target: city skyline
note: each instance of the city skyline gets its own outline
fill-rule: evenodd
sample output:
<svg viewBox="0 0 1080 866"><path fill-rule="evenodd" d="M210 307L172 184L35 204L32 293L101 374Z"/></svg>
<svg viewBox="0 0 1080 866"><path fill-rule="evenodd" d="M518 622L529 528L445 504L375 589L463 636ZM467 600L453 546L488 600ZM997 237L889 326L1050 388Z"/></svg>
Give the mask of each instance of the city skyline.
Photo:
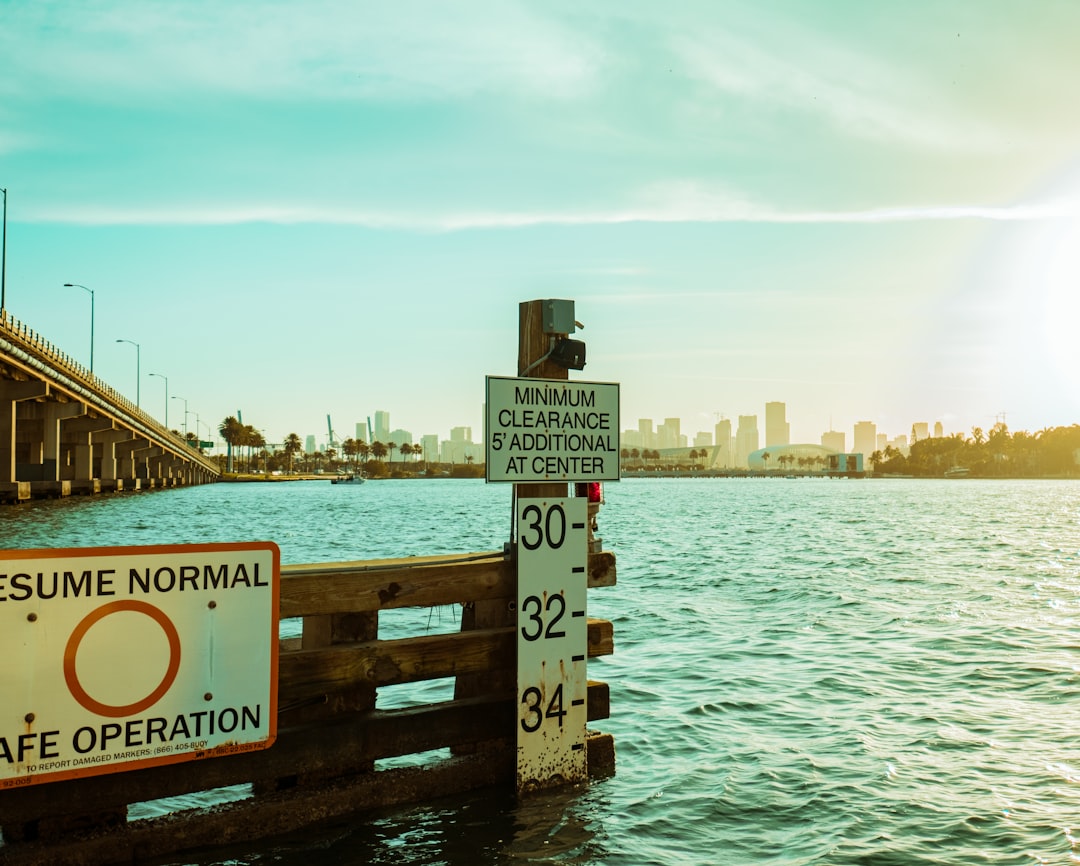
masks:
<svg viewBox="0 0 1080 866"><path fill-rule="evenodd" d="M380 6L321 0L307 4L42 0L4 6L0 186L7 191L5 309L160 419L186 399L192 423L213 426L239 411L271 441L322 431L327 413L344 424L356 405L388 406L400 428L431 432L469 425L479 437L485 375L516 376L518 303L539 298L573 299L589 361L574 379L620 383L623 419L647 418L658 408L690 429L710 429L718 415L762 414L765 399L786 402L794 442L869 420L898 434L920 419L965 432L1005 414L1010 428L1034 431L1080 420L1080 344L1073 332L1080 308L1080 113L1074 111L1080 5L1052 0L1021 6L966 0L919 0L901 5L695 2L644 8L606 0L579 6L517 2L444 6L418 0Z"/></svg>

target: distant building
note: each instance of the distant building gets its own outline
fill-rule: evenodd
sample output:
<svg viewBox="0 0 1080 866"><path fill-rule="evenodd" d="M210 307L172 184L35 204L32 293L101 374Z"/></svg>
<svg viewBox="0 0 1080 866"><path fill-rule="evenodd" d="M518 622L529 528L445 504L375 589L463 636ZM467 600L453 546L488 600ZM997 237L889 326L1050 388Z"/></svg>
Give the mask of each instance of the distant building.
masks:
<svg viewBox="0 0 1080 866"><path fill-rule="evenodd" d="M934 425L934 438L944 438L943 426L941 421L937 421Z"/></svg>
<svg viewBox="0 0 1080 866"><path fill-rule="evenodd" d="M655 439L655 435L653 431L653 423L652 419L638 419L638 430L641 438L640 443L640 447L649 448L653 448L656 444Z"/></svg>
<svg viewBox="0 0 1080 866"><path fill-rule="evenodd" d="M389 442L392 442L399 447L403 444L412 444L412 436L411 432L401 429L393 430L389 435Z"/></svg>
<svg viewBox="0 0 1080 866"><path fill-rule="evenodd" d="M735 468L749 468L749 456L759 448L759 437L756 415L744 416L739 415L738 420L738 425L736 433L735 458Z"/></svg>
<svg viewBox="0 0 1080 866"><path fill-rule="evenodd" d="M821 440L821 445L833 452L841 453L845 451L846 447L846 434L841 431L831 431L822 433Z"/></svg>
<svg viewBox="0 0 1080 866"><path fill-rule="evenodd" d="M829 458L829 470L833 472L860 473L864 471L864 457L862 453L837 454L833 455Z"/></svg>
<svg viewBox="0 0 1080 866"><path fill-rule="evenodd" d="M695 435L693 445L695 449L711 447L713 443L712 439L713 439L712 433L706 432L700 432Z"/></svg>
<svg viewBox="0 0 1080 866"><path fill-rule="evenodd" d="M472 430L470 426L451 427L450 436L450 442L472 443Z"/></svg>
<svg viewBox="0 0 1080 866"><path fill-rule="evenodd" d="M924 440L930 438L929 430L929 426L927 422L917 422L912 425L911 432L911 438L912 442Z"/></svg>
<svg viewBox="0 0 1080 866"><path fill-rule="evenodd" d="M317 448L315 435L310 434L305 437L305 454L312 454L316 452Z"/></svg>
<svg viewBox="0 0 1080 866"><path fill-rule="evenodd" d="M433 462L438 460L439 456L439 437L435 434L426 434L421 437L420 443L421 451L420 458L425 462Z"/></svg>
<svg viewBox="0 0 1080 866"><path fill-rule="evenodd" d="M781 446L790 444L790 426L786 419L786 404L782 402L767 402L765 406L765 424L766 446Z"/></svg>
<svg viewBox="0 0 1080 866"><path fill-rule="evenodd" d="M378 410L374 414L374 419L373 432L374 440L384 443L388 442L390 437L390 415L388 411Z"/></svg>
<svg viewBox="0 0 1080 866"><path fill-rule="evenodd" d="M656 433L657 449L668 449L684 447L685 443L684 438L681 433L681 419L677 418L666 418L663 424L658 426Z"/></svg>
<svg viewBox="0 0 1080 866"><path fill-rule="evenodd" d="M876 424L868 421L863 421L855 423L854 430L853 452L863 454L866 458L876 450L876 439L877 435Z"/></svg>
<svg viewBox="0 0 1080 866"><path fill-rule="evenodd" d="M715 440L714 452L711 462L713 467L722 469L734 467L734 458L731 423L730 419L721 419L715 426L714 430Z"/></svg>
<svg viewBox="0 0 1080 866"><path fill-rule="evenodd" d="M625 429L620 436L620 448L632 449L636 448L640 450L644 445L640 431L633 429Z"/></svg>

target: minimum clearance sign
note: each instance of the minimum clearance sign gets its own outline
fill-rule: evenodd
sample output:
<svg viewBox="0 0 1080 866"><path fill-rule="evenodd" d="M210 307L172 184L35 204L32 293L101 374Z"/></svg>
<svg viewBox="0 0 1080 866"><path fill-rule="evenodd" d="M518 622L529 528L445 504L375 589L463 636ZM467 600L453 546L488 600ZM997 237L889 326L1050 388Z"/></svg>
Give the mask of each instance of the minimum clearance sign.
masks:
<svg viewBox="0 0 1080 866"><path fill-rule="evenodd" d="M280 553L275 543L256 543L13 551L0 551L0 789L269 748L276 736Z"/></svg>
<svg viewBox="0 0 1080 866"><path fill-rule="evenodd" d="M610 481L619 480L619 384L524 378L490 377L486 378L486 480L490 482Z"/></svg>

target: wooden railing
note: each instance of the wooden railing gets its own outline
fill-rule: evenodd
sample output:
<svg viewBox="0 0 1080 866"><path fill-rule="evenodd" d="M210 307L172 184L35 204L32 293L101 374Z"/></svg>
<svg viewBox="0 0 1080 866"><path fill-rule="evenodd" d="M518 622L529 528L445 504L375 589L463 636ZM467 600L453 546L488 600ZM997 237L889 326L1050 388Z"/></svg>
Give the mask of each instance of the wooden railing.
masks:
<svg viewBox="0 0 1080 866"><path fill-rule="evenodd" d="M279 661L279 721L277 742L268 750L0 791L0 864L100 864L137 861L197 847L251 840L366 809L419 801L484 786L513 784L517 709L514 690L516 565L499 552L467 555L282 567L280 611L301 634L281 641ZM128 820L132 804L244 784L244 799L142 820ZM390 709L375 708L380 687L453 677L458 682L456 696L434 703ZM590 776L614 772L613 737L590 732L586 745ZM589 588L615 585L615 555L600 551L589 556ZM612 623L590 618L588 626L588 656L613 653ZM379 639L379 613L393 610L385 619L414 616L420 635ZM588 720L608 718L610 697L605 683L588 682ZM448 748L450 753L414 767L379 768L375 761ZM472 629L471 607L478 602L506 610L505 623ZM455 614L434 620L447 629L433 634L430 613L449 605Z"/></svg>

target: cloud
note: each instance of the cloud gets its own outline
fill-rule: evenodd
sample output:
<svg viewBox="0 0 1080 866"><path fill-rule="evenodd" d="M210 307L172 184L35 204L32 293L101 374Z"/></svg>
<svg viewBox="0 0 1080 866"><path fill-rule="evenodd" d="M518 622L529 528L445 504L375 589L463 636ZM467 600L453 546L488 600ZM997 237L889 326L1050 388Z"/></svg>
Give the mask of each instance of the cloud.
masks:
<svg viewBox="0 0 1080 866"><path fill-rule="evenodd" d="M710 28L671 40L687 74L708 86L716 98L726 97L752 104L755 114L764 115L778 108L787 112L820 117L850 137L911 144L934 150L1001 150L1005 144L1002 134L973 117L959 117L955 108L943 104L934 86L921 85L910 65L891 66L828 39L821 31L795 30L790 23L772 20L766 36Z"/></svg>
<svg viewBox="0 0 1080 866"><path fill-rule="evenodd" d="M514 3L442 6L410 0L386 4L343 3L338 0L313 0L301 4L289 2L104 2L79 4L41 1L6 6L0 45L8 71L5 88L10 93L21 79L24 96L40 98L49 94L108 102L126 102L152 93L190 98L209 93L246 95L267 99L351 100L440 99L493 91L558 99L587 93L603 51L576 31Z"/></svg>
<svg viewBox="0 0 1080 866"><path fill-rule="evenodd" d="M184 206L164 205L101 206L93 204L78 205L26 206L26 221L97 225L235 225L248 223L344 225L380 230L423 232L456 232L499 229L506 230L543 226L594 226L636 223L669 224L862 224L968 220L1018 222L1080 218L1080 198L1067 197L1000 205L962 204L902 205L853 210L788 210L754 202L720 188L677 182L646 188L635 203L594 209L564 210L469 210L425 208L422 212L319 204L308 205L227 203Z"/></svg>

